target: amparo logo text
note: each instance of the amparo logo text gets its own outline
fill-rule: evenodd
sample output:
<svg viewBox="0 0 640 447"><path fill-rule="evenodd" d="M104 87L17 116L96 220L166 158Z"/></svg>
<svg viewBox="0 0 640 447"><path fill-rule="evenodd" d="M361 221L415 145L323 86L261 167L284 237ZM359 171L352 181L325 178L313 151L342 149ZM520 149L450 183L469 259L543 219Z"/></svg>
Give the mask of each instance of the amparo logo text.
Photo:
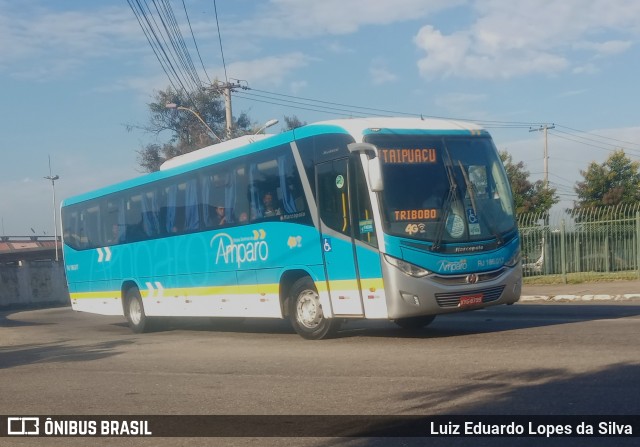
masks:
<svg viewBox="0 0 640 447"><path fill-rule="evenodd" d="M452 273L466 271L468 267L466 259L462 259L458 261L448 261L444 260L439 262L439 271L447 273Z"/></svg>
<svg viewBox="0 0 640 447"><path fill-rule="evenodd" d="M269 254L269 248L267 243L263 238L264 232L263 231L260 239L248 237L234 240L229 234L223 233L215 235L211 240L210 245L216 252L216 256L215 260L216 264L222 263L229 264L235 264L240 269L244 263L250 262L267 261Z"/></svg>

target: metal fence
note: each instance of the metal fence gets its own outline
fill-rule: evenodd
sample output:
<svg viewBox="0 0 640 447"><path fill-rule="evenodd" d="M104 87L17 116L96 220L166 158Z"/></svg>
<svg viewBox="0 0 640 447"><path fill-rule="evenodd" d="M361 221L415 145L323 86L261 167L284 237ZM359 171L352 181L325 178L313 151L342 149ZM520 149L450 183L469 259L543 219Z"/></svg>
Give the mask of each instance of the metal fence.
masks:
<svg viewBox="0 0 640 447"><path fill-rule="evenodd" d="M640 204L611 207L598 207L540 214L526 214L518 216L523 260L523 271L525 276L550 275L559 275L563 282L570 280L587 280L597 278L624 278L629 279L640 278Z"/></svg>

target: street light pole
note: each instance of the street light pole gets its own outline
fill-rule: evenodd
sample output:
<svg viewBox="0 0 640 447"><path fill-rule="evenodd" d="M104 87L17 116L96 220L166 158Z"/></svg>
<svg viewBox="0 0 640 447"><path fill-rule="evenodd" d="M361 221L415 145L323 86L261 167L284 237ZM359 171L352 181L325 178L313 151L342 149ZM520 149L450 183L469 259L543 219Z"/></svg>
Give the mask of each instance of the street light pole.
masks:
<svg viewBox="0 0 640 447"><path fill-rule="evenodd" d="M180 106L174 103L168 103L164 106L169 109L184 110L189 112L193 114L202 124L208 131L212 135L220 142L224 141L215 134L215 133L207 124L203 119L198 113L191 109L186 107Z"/></svg>
<svg viewBox="0 0 640 447"><path fill-rule="evenodd" d="M59 261L58 246L57 223L56 195L55 192L55 181L61 178L57 175L52 175L51 166L51 160L49 155L49 176L43 177L46 179L51 181L53 194L53 210L54 232L55 258L56 263Z"/></svg>
<svg viewBox="0 0 640 447"><path fill-rule="evenodd" d="M260 133L264 131L268 128L278 123L280 121L276 119L272 119L268 121L259 129L259 130L254 133L254 135L258 135Z"/></svg>

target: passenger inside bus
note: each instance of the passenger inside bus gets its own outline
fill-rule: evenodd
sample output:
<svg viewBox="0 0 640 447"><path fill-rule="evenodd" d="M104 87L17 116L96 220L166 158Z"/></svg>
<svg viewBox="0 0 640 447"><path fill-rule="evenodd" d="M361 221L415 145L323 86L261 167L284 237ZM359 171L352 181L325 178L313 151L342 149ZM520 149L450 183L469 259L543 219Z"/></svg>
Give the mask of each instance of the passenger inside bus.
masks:
<svg viewBox="0 0 640 447"><path fill-rule="evenodd" d="M226 225L227 221L226 220L225 210L224 206L217 205L215 209L216 209L216 214L214 218L215 227L216 226L221 226Z"/></svg>
<svg viewBox="0 0 640 447"><path fill-rule="evenodd" d="M273 196L271 192L266 192L263 197L263 217L269 217L278 216L282 214L280 208L275 206L274 203Z"/></svg>

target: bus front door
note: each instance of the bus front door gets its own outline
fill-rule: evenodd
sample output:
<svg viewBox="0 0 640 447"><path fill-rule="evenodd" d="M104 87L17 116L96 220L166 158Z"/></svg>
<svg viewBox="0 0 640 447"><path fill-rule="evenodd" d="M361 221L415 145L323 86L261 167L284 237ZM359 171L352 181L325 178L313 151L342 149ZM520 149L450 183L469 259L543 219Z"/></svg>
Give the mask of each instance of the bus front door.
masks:
<svg viewBox="0 0 640 447"><path fill-rule="evenodd" d="M350 208L350 196L349 159L345 158L326 162L316 165L316 185L321 233L321 240L327 286L331 302L333 314L337 316L364 316L362 295L359 277L358 264L352 228Z"/></svg>

